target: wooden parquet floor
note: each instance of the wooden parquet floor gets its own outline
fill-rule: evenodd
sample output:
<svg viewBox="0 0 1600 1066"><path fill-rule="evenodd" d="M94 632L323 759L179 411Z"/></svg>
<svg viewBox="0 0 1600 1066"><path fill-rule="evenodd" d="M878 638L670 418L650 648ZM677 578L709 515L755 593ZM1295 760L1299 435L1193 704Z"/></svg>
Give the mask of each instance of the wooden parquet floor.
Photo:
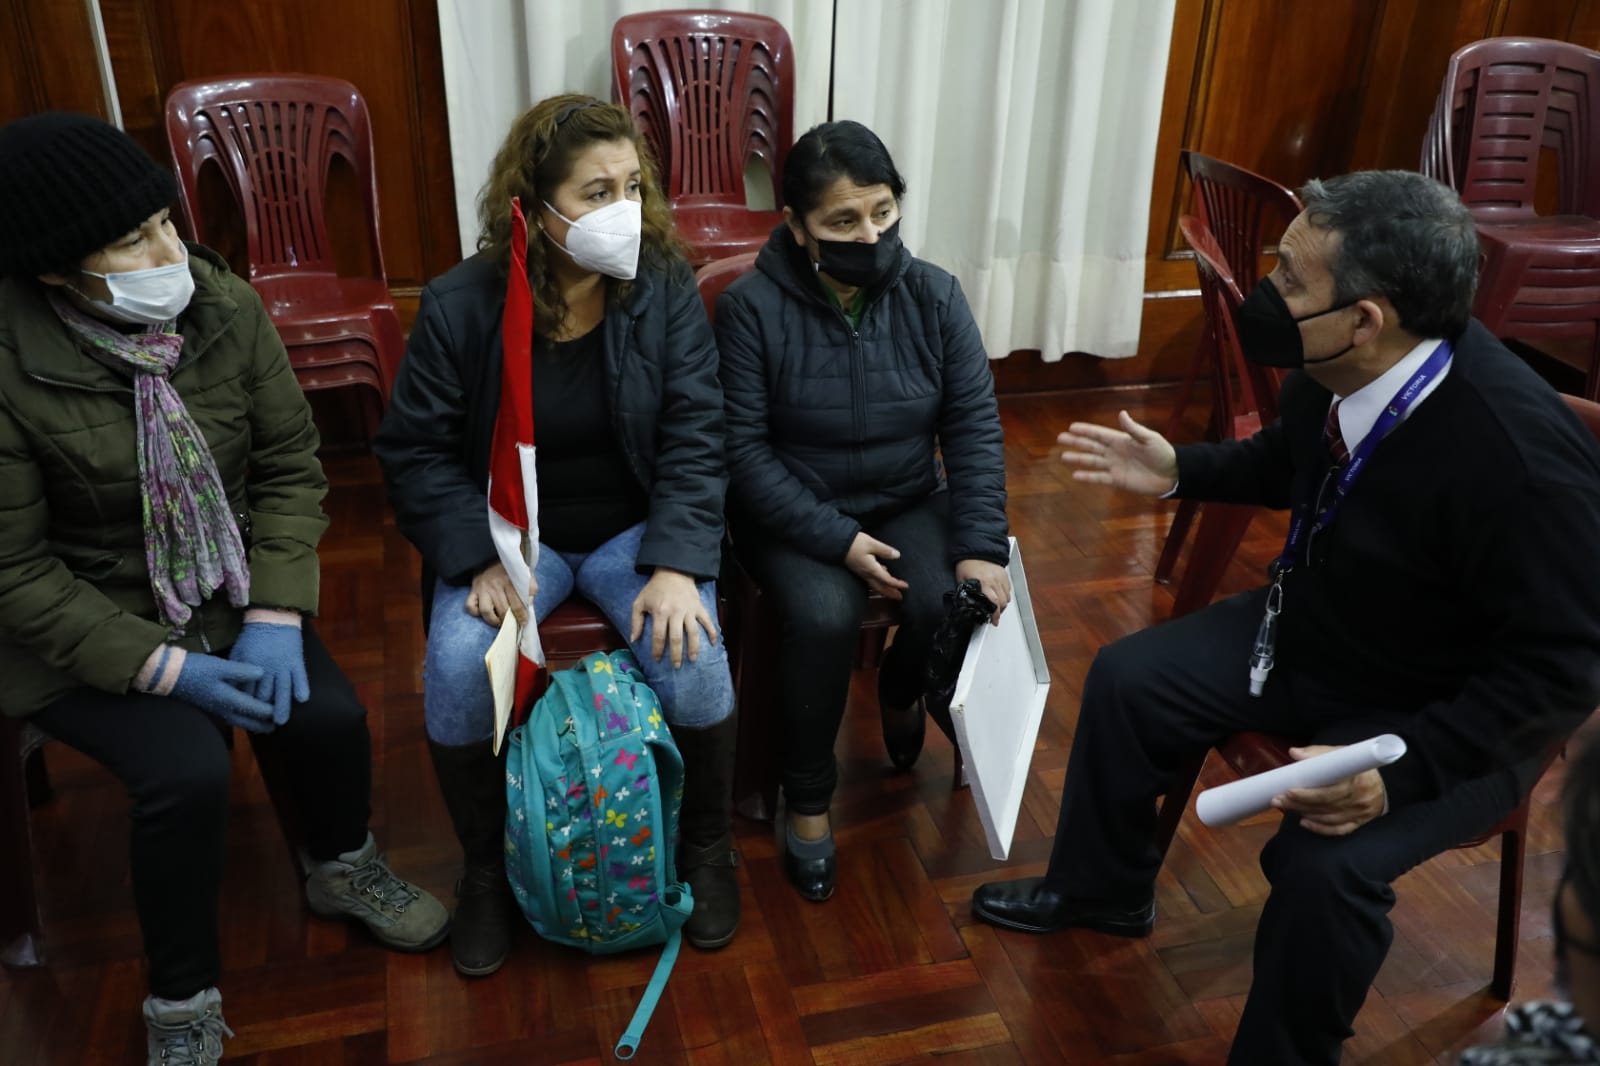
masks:
<svg viewBox="0 0 1600 1066"><path fill-rule="evenodd" d="M869 675L859 677L839 747L843 776L834 816L840 847L838 896L824 906L803 902L785 883L769 826L740 822L745 921L733 945L713 954L686 949L635 1061L703 1066L891 1064L1116 1063L1125 1066L1221 1063L1249 983L1252 936L1266 888L1255 859L1271 820L1213 833L1187 818L1158 884L1159 921L1151 939L1131 942L1078 931L1040 939L974 924L967 909L973 887L998 875L1039 873L1047 859L1082 677L1097 647L1167 615L1172 593L1150 579L1171 508L1073 484L1055 457L1054 434L1075 418L1109 419L1120 404L1158 423L1170 393L1155 390L1009 398L1004 401L1013 526L1021 542L1054 681L1008 871L988 858L969 793L950 793L951 749L935 732L913 774L890 773L877 730ZM489 980L459 979L443 949L422 957L386 953L358 931L308 915L247 745L238 745L224 902L225 1012L235 1032L227 1061L262 1066L567 1064L605 1062L654 964L654 954L593 960L543 943L525 928L509 965ZM127 884L126 800L105 772L57 745L48 749L57 794L35 814L50 967L0 977L0 1062L7 1066L142 1063L140 942ZM420 690L421 636L414 555L389 521L375 464L365 456L330 460L332 529L325 542L321 630L370 708L375 758L374 828L397 868L445 898L451 892L457 852L424 749ZM1452 1062L1454 1050L1497 1030L1500 1005L1488 997L1499 845L1445 854L1399 883L1394 947L1361 1016L1345 1061L1393 1066ZM1559 764L1538 788L1529 849L1518 997L1550 990L1548 902L1559 867ZM1226 580L1229 591L1250 587L1282 540L1282 520L1258 520Z"/></svg>

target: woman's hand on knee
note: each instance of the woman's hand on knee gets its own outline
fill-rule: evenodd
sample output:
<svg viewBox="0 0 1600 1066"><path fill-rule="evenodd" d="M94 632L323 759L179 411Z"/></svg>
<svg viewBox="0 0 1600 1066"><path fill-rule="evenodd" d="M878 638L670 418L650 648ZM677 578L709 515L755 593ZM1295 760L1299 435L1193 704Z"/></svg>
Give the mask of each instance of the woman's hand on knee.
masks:
<svg viewBox="0 0 1600 1066"><path fill-rule="evenodd" d="M495 627L499 627L508 611L515 616L519 625L527 624L527 602L531 600L537 585L529 589L525 598L515 588L502 563L496 562L478 573L473 579L470 593L466 601L466 611Z"/></svg>
<svg viewBox="0 0 1600 1066"><path fill-rule="evenodd" d="M880 560L894 560L900 557L898 549L875 539L863 531L856 534L844 560L846 566L870 587L886 598L895 601L901 600L903 591L909 588L908 583L893 576Z"/></svg>
<svg viewBox="0 0 1600 1066"><path fill-rule="evenodd" d="M976 579L984 596L996 606L990 620L991 624L998 625L999 618L1012 599L1012 587L1007 569L989 561L978 559L968 559L958 562L956 569L956 580L958 584L968 579Z"/></svg>
<svg viewBox="0 0 1600 1066"><path fill-rule="evenodd" d="M693 576L659 566L633 603L630 643L638 641L642 635L646 616L653 619L651 650L652 658L659 660L665 651L669 650L674 668L682 666L686 649L689 661L697 660L700 648L700 631L702 627L713 644L719 639L715 621L701 601L697 585Z"/></svg>

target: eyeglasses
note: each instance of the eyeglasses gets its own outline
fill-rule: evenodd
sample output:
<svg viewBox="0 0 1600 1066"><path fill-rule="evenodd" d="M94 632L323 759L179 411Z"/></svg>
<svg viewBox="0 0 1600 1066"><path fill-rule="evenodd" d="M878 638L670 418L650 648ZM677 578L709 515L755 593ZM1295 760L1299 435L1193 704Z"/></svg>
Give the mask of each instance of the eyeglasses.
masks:
<svg viewBox="0 0 1600 1066"><path fill-rule="evenodd" d="M1571 880L1570 864L1564 867L1558 883L1553 906L1552 917L1553 951L1557 960L1565 959L1567 948L1573 948L1592 958L1600 959L1600 945L1592 941L1574 938L1567 932L1563 918L1562 896Z"/></svg>

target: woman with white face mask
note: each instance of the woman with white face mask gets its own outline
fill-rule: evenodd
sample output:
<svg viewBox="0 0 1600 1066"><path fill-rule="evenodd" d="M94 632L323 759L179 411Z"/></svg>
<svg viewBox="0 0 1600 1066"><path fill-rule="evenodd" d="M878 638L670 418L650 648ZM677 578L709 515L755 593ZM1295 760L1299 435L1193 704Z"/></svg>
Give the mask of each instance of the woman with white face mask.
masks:
<svg viewBox="0 0 1600 1066"><path fill-rule="evenodd" d="M131 795L131 881L148 960L149 995L144 1004L150 1062L217 1062L223 1037L218 926L232 727L244 728L266 765L283 769L312 867L305 889L313 912L361 920L384 944L421 951L442 941L449 919L441 903L389 872L368 831L370 750L364 709L308 621L317 608L325 478L315 454L319 437L282 345L254 291L211 250L179 241L169 213L176 182L125 134L91 116L43 113L0 127L0 676L0 714L27 717L43 731L108 767Z"/></svg>
<svg viewBox="0 0 1600 1066"><path fill-rule="evenodd" d="M423 555L427 640L423 703L430 753L466 860L451 937L455 966L466 975L492 974L508 954L514 908L502 860L506 802L503 763L491 750L493 700L483 658L507 611L524 621L530 594L536 621L575 593L598 607L626 637L663 709L686 767L677 868L696 901L685 936L701 949L729 943L740 919L730 826L734 732L732 681L717 622L715 586L723 528L723 415L714 340L644 143L626 110L583 95L562 95L539 103L513 123L481 194L479 252L427 287L376 445L400 528ZM540 545L532 590L513 587L491 539L486 498L492 433L501 400L502 340L514 198L528 217L526 271L533 298L532 368Z"/></svg>

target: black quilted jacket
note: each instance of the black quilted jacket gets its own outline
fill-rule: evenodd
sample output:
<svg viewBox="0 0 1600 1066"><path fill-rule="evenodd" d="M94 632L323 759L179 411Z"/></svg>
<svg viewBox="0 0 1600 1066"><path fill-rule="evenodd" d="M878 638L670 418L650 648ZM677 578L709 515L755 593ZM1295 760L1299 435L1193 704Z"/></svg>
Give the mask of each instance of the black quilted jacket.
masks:
<svg viewBox="0 0 1600 1066"><path fill-rule="evenodd" d="M715 322L726 407L730 505L740 519L823 560L841 561L862 524L894 514L947 487L951 495L950 562L976 557L1003 565L1009 557L1002 430L983 341L955 277L905 251L888 279L870 292L858 329L824 296L809 260L781 225L759 255L755 269L732 284L717 303Z"/></svg>

